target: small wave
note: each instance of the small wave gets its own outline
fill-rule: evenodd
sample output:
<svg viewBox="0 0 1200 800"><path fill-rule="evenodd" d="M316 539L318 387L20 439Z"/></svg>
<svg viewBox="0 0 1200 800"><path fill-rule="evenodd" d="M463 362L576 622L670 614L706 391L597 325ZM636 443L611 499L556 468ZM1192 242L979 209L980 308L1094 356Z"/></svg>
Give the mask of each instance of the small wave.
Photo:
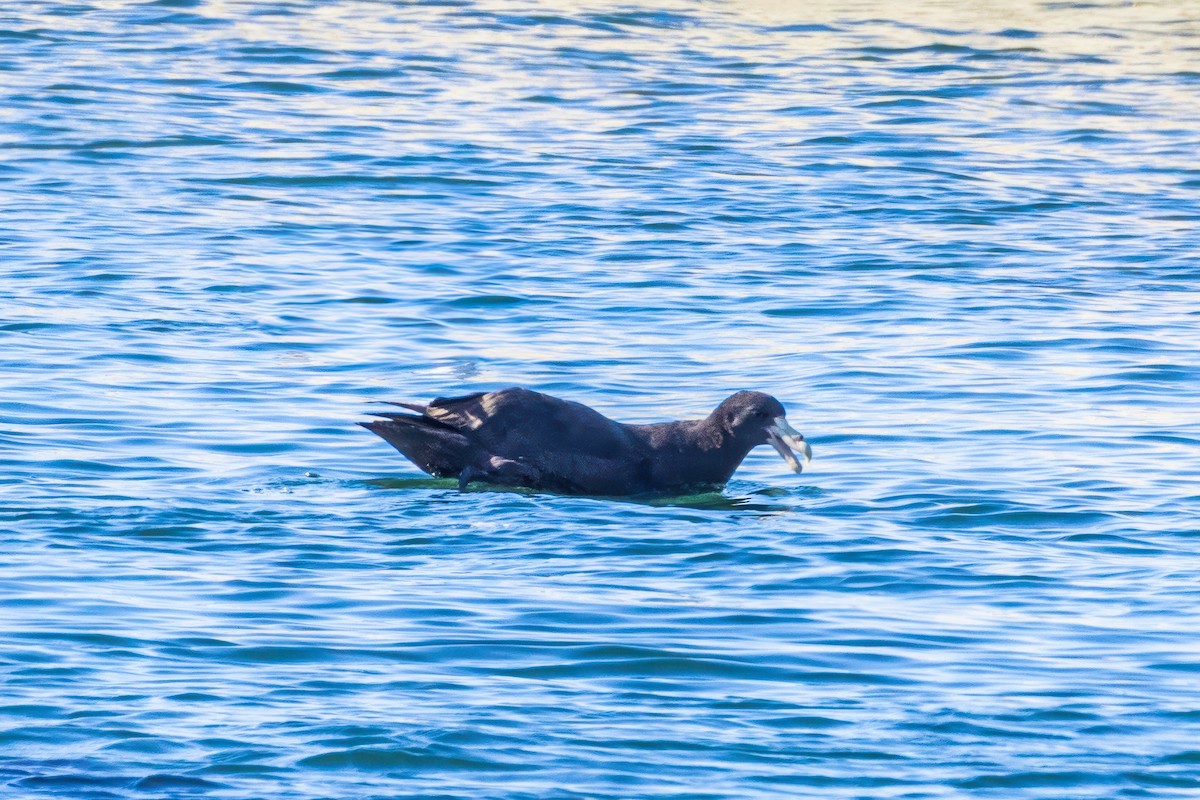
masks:
<svg viewBox="0 0 1200 800"><path fill-rule="evenodd" d="M535 766L521 763L479 758L464 754L438 753L427 750L396 748L385 749L364 747L323 753L307 757L298 762L299 766L323 770L340 769L350 769L372 771L449 771L520 772L536 770Z"/></svg>

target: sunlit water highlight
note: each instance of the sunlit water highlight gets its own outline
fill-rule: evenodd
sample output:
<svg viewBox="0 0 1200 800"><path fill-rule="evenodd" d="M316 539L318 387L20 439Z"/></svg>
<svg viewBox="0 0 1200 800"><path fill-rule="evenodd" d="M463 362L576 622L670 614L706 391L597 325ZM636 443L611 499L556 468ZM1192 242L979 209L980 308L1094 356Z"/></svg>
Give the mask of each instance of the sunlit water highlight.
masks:
<svg viewBox="0 0 1200 800"><path fill-rule="evenodd" d="M1200 4L1013 3L996 12L965 3L664 3L648 7L502 2L161 2L21 3L0 13L0 244L3 257L0 608L0 775L4 797L443 798L1186 798L1200 790L1199 501ZM734 388L774 392L816 450L812 469L794 477L768 448L754 453L723 495L631 502L456 488L425 477L354 423L378 399L414 399L514 384L564 395L631 422L704 415Z"/></svg>

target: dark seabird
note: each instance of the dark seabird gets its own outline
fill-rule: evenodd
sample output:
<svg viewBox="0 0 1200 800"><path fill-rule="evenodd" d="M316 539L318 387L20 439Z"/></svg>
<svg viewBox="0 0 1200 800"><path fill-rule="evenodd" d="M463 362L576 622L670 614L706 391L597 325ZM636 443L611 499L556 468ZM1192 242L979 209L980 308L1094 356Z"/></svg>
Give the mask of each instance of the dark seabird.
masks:
<svg viewBox="0 0 1200 800"><path fill-rule="evenodd" d="M782 404L769 394L742 390L725 399L706 419L645 424L625 424L609 419L588 406L522 388L509 389L434 400L430 404L390 403L416 413L377 413L380 420L357 423L383 438L424 471L436 477L457 477L460 490L473 481L565 493L606 496L713 491L722 488L752 448L770 443L797 473L803 468L792 447L811 460L811 447L787 422Z"/></svg>

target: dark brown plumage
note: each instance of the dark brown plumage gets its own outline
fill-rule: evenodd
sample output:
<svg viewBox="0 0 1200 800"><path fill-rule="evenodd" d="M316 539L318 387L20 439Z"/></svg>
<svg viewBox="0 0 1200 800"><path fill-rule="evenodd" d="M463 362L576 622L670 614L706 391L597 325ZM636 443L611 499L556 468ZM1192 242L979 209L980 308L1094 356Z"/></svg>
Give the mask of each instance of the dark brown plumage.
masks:
<svg viewBox="0 0 1200 800"><path fill-rule="evenodd" d="M638 425L618 423L584 405L520 387L453 398L438 398L428 404L392 403L416 413L379 413L380 420L358 423L387 441L427 473L439 477L457 477L461 489L473 481L566 493L608 496L703 491L722 488L752 448L769 442L798 473L802 467L789 446L798 448L810 459L811 451L801 435L787 424L783 406L767 393L740 391L726 399L706 419Z"/></svg>

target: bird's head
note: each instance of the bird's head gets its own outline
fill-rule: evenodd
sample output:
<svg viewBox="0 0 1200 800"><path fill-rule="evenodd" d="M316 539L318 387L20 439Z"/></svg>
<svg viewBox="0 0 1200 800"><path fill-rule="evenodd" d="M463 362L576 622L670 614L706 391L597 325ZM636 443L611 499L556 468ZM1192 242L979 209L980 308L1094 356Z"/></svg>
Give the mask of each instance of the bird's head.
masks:
<svg viewBox="0 0 1200 800"><path fill-rule="evenodd" d="M790 466L794 472L800 473L804 468L793 449L800 451L807 461L811 461L812 453L811 448L802 435L788 424L784 407L777 399L770 395L755 391L739 391L722 402L710 417L728 435L752 448L762 444L770 444Z"/></svg>

